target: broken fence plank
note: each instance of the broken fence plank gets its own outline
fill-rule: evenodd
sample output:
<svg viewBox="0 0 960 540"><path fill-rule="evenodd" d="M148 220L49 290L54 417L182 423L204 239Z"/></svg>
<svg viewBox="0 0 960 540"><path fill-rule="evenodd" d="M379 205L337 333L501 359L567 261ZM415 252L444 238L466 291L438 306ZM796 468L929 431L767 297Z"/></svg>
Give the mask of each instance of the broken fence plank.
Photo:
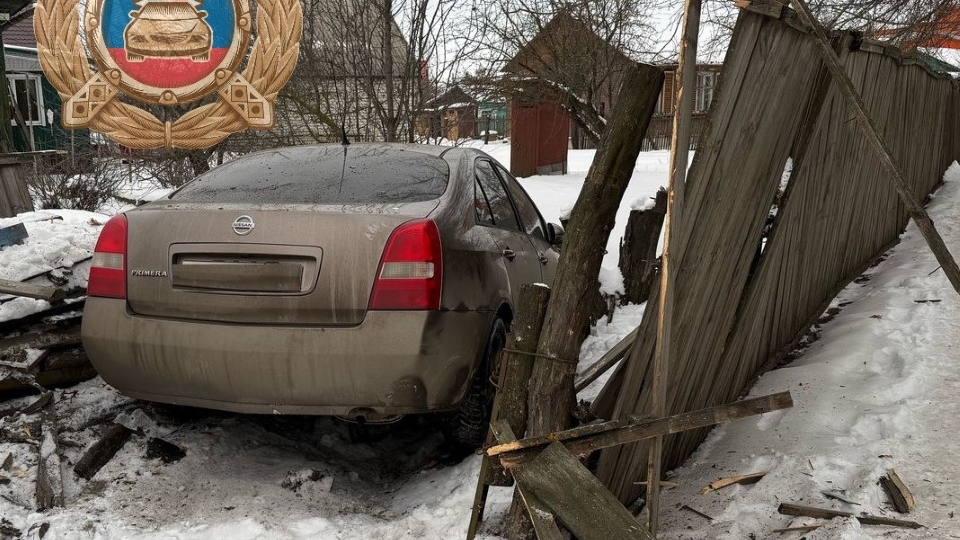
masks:
<svg viewBox="0 0 960 540"><path fill-rule="evenodd" d="M524 492L529 492L542 501L579 540L596 540L619 539L652 540L652 536L643 526L591 472L587 469L561 443L552 443L532 460L513 470L515 479Z"/></svg>
<svg viewBox="0 0 960 540"><path fill-rule="evenodd" d="M598 360L575 378L574 385L575 392L578 392L585 388L622 359L629 350L636 338L639 328L633 330Z"/></svg>
<svg viewBox="0 0 960 540"><path fill-rule="evenodd" d="M102 436L87 450L74 467L74 472L80 477L86 480L92 479L100 469L110 461L129 439L132 433L127 427L111 423L106 428Z"/></svg>
<svg viewBox="0 0 960 540"><path fill-rule="evenodd" d="M851 512L840 511L829 509L802 506L786 503L782 503L778 509L778 513L798 517L809 517L819 519L832 519L836 517L855 518L862 524L869 525L883 525L914 529L925 528L922 524L915 522L869 515L856 515Z"/></svg>
<svg viewBox="0 0 960 540"><path fill-rule="evenodd" d="M47 412L43 415L42 426L42 436L41 443L38 449L39 453L36 482L35 503L37 511L63 506L64 502L62 473L55 421L53 417L53 406L52 401L48 406Z"/></svg>
<svg viewBox="0 0 960 540"><path fill-rule="evenodd" d="M890 498L894 506L899 513L909 513L915 506L915 501L911 492L893 469L889 469L886 476L880 478L880 483Z"/></svg>
<svg viewBox="0 0 960 540"><path fill-rule="evenodd" d="M11 226L0 228L0 248L16 244L20 244L29 236L23 223L16 223Z"/></svg>
<svg viewBox="0 0 960 540"><path fill-rule="evenodd" d="M489 474L488 465L491 461L491 458L483 457L473 504L471 511L471 517L467 531L466 540L473 540L476 536L481 521L482 521L490 484L486 483ZM497 442L506 442L515 441L516 438L510 426L509 421L505 418L501 418L492 420L489 426L490 433Z"/></svg>
<svg viewBox="0 0 960 540"><path fill-rule="evenodd" d="M717 406L660 419L628 424L621 421L612 421L601 424L589 425L543 436L524 439L511 443L497 445L486 450L489 456L500 456L506 467L514 466L535 456L539 448L555 442L562 442L575 455L668 434L706 427L720 423L792 407L793 403L789 391L765 396Z"/></svg>
<svg viewBox="0 0 960 540"><path fill-rule="evenodd" d="M766 472L759 472L744 475L740 475L718 479L700 490L700 494L705 494L736 484L744 485L756 483L766 475Z"/></svg>
<svg viewBox="0 0 960 540"><path fill-rule="evenodd" d="M517 489L525 505L537 536L538 540L565 540L556 522L555 517L541 500L535 496L532 492L521 485L517 483Z"/></svg>
<svg viewBox="0 0 960 540"><path fill-rule="evenodd" d="M10 294L17 296L25 297L53 302L63 299L66 295L65 291L57 287L52 286L38 285L4 279L0 279L0 293Z"/></svg>

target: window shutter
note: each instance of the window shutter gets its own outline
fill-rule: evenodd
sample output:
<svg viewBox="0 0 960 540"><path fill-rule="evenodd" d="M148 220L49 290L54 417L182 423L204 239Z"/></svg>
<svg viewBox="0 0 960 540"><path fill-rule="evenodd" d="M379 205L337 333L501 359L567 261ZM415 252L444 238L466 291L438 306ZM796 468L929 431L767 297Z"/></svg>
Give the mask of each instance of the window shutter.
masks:
<svg viewBox="0 0 960 540"><path fill-rule="evenodd" d="M667 71L663 74L665 75L662 95L661 112L665 114L673 114L674 110L675 90L675 86L674 82L675 76L675 71Z"/></svg>

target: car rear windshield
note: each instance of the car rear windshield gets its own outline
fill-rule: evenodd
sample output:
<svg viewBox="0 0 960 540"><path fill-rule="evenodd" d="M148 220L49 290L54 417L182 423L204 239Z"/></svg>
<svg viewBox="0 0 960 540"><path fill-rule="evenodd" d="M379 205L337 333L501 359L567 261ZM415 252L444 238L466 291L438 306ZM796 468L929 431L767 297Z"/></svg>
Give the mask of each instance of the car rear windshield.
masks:
<svg viewBox="0 0 960 540"><path fill-rule="evenodd" d="M171 195L171 199L184 202L291 204L347 204L420 202L436 199L442 195L448 183L449 169L445 161L438 157L413 151L387 147L335 146L282 148L242 157L218 167L196 178Z"/></svg>

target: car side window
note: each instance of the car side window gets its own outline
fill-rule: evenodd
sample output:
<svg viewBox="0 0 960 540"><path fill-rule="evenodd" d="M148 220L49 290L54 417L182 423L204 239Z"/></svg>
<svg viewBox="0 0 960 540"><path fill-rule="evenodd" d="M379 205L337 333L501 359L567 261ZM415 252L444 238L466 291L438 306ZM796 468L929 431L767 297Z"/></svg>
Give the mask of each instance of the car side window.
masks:
<svg viewBox="0 0 960 540"><path fill-rule="evenodd" d="M513 230L521 230L509 197L499 177L494 171L490 162L483 160L477 160L475 167L477 180L483 192L486 196L496 226L502 228Z"/></svg>
<svg viewBox="0 0 960 540"><path fill-rule="evenodd" d="M542 218L533 202L515 179L505 170L501 167L497 165L496 169L502 178L508 189L517 209L524 231L529 235L537 237L546 240L545 229Z"/></svg>
<svg viewBox="0 0 960 540"><path fill-rule="evenodd" d="M496 226L488 199L478 179L475 183L475 210L477 223L485 225Z"/></svg>

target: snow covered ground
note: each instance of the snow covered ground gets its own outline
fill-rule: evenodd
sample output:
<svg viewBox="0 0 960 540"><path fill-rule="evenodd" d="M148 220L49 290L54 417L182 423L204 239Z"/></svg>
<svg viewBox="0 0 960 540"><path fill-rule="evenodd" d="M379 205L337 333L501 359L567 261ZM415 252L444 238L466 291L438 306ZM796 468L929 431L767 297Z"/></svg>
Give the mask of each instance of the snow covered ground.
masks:
<svg viewBox="0 0 960 540"><path fill-rule="evenodd" d="M435 428L413 418L357 440L346 426L331 420L296 417L258 417L154 405L126 399L96 380L57 393L67 495L66 507L40 514L24 507L32 498L31 470L36 466L35 451L24 445L0 444L0 463L9 452L15 456L10 485L0 485L0 517L37 539L42 522L50 525L44 539L367 539L461 539L468 521L480 458L474 456L453 465ZM954 435L960 428L960 365L954 361L960 342L960 300L939 271L919 235L912 225L887 259L837 297L838 316L818 328L819 338L796 361L761 378L752 395L791 390L795 408L720 427L694 456L671 476L679 486L664 493L662 538L769 538L773 529L813 522L778 515L779 501L894 516L875 481L888 468L895 468L917 498L917 510L908 517L929 527L916 531L858 525L854 520L836 520L805 538L959 538L960 471L954 460L960 448ZM23 216L32 238L28 244L0 250L0 276L15 279L88 255L103 215L53 211L63 220L41 220L42 212ZM73 476L72 466L97 434L91 423L120 415L187 450L184 459L169 464L146 458L147 438L135 437L88 483ZM592 156L590 151L573 151L568 175L534 177L521 180L548 220L555 221L572 206ZM667 153L642 153L605 260L605 269L614 272L619 235L630 206L641 205L666 179ZM951 172L929 208L948 245L960 253L960 166ZM619 308L612 323L601 322L582 346L581 367L589 364L638 324L643 306ZM699 489L721 476L768 471L761 482L701 495ZM484 535L496 537L495 523L509 502L510 490L492 489ZM861 506L853 507L823 498L824 490L840 490ZM509 145L489 145L487 151L507 163ZM712 523L682 508L686 504L715 518ZM600 382L585 390L581 398L596 392ZM70 279L86 279L80 270Z"/></svg>

